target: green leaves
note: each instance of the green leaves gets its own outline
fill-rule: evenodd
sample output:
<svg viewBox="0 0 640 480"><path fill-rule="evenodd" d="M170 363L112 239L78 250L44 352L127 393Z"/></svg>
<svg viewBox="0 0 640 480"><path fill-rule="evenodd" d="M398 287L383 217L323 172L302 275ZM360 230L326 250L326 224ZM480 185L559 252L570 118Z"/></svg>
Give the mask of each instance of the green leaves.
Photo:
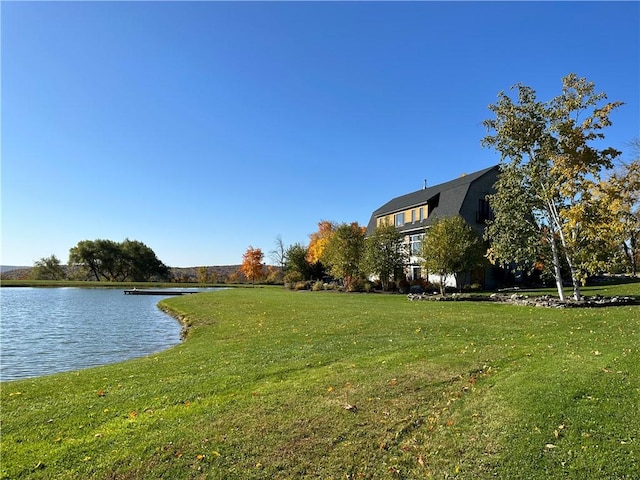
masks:
<svg viewBox="0 0 640 480"><path fill-rule="evenodd" d="M501 178L496 185L496 194L489 197L495 217L486 234L492 242L490 257L494 263L509 264L531 264L545 258L552 259L545 264L553 271L560 297L564 298L562 287L562 266L566 265L574 285L574 297L579 298L580 283L588 266L582 262L589 255L580 255L585 248L583 232L589 225L590 218L584 206L594 182L598 180L602 171L611 167L613 160L621 153L611 148L598 149L589 143L604 138L601 129L612 124L608 117L622 102L601 103L607 98L606 94L596 92L593 83L572 73L562 79L562 92L547 102L538 101L534 90L522 84L513 87L517 92L517 102L501 91L497 102L488 107L496 117L483 122L490 134L482 139L482 145L496 149L502 156Z"/></svg>
<svg viewBox="0 0 640 480"><path fill-rule="evenodd" d="M441 290L444 295L444 277L453 274L457 274L466 272L481 264L485 250L478 236L461 216L443 217L426 230L424 239L422 243L422 264L425 269L438 274L442 277Z"/></svg>
<svg viewBox="0 0 640 480"><path fill-rule="evenodd" d="M364 262L365 269L369 273L379 276L384 291L388 288L389 279L393 277L396 272L402 271L408 259L408 253L404 241L404 236L392 225L383 224L377 227L372 235L366 239L365 247Z"/></svg>
<svg viewBox="0 0 640 480"><path fill-rule="evenodd" d="M127 239L120 243L110 240L98 239L80 241L76 246L70 249L69 256L69 265L86 269L89 276L93 276L97 282L102 280L111 281L147 281L154 277L164 279L168 278L170 273L169 268L158 259L152 249L141 242Z"/></svg>

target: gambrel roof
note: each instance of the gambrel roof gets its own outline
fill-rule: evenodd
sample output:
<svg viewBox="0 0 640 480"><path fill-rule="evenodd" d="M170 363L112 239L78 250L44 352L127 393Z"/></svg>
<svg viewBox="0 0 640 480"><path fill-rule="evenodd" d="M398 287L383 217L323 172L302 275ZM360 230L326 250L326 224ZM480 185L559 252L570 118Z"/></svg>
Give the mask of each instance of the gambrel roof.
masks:
<svg viewBox="0 0 640 480"><path fill-rule="evenodd" d="M428 204L428 216L421 221L409 222L398 228L400 232L408 232L418 230L422 230L437 218L461 215L471 224L476 222L476 213L478 200L493 192L493 185L497 178L499 167L496 165L435 186L424 188L420 190L394 198L380 207L372 213L367 228L368 234L372 234L376 227L378 217L392 214L423 206Z"/></svg>

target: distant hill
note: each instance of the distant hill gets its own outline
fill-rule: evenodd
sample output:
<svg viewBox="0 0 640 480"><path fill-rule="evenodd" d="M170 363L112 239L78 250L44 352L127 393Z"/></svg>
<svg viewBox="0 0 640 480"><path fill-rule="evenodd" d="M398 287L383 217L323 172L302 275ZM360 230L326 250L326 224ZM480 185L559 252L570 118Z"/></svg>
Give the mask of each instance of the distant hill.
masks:
<svg viewBox="0 0 640 480"><path fill-rule="evenodd" d="M0 273L18 269L26 269L31 267L25 266L10 266L0 265Z"/></svg>
<svg viewBox="0 0 640 480"><path fill-rule="evenodd" d="M15 280L24 280L28 278L32 267L20 267L2 266L0 269L0 279Z"/></svg>
<svg viewBox="0 0 640 480"><path fill-rule="evenodd" d="M241 265L227 265L223 266L207 266L208 272L211 277L213 282L224 282L229 277L235 274L239 271ZM170 269L174 279L182 281L197 281L198 273L198 269L203 267L171 267Z"/></svg>

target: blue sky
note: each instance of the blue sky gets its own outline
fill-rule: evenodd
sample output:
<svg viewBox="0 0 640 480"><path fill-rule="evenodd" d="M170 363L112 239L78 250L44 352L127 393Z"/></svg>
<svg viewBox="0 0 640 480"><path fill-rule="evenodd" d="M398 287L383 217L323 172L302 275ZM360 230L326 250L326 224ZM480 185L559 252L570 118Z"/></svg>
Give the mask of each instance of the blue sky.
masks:
<svg viewBox="0 0 640 480"><path fill-rule="evenodd" d="M268 253L280 234L285 244L306 243L320 220L367 223L371 212L394 197L422 188L424 178L431 186L498 163L498 155L479 146L485 131L482 124L498 94L519 81L534 88L543 101L560 93L562 77L573 72L592 81L612 99L627 102L611 116L615 125L606 130L607 144L630 154L627 143L640 135L640 4L636 2L1 2L2 44L2 242L0 262L5 265L28 265L52 253L66 263L69 249L84 239L139 240L153 249L162 261L171 267L238 264L249 245Z"/></svg>

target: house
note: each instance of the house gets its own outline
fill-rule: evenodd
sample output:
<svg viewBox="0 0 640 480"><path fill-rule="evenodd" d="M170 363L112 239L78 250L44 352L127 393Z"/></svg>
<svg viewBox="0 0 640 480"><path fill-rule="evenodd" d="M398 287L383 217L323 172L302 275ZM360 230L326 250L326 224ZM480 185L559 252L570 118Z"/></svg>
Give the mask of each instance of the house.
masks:
<svg viewBox="0 0 640 480"><path fill-rule="evenodd" d="M367 227L367 234L372 234L377 226L384 223L395 225L398 230L403 233L410 252L410 259L406 272L410 280L422 277L419 255L423 236L426 228L439 218L460 215L473 227L482 239L486 221L491 218L491 211L486 196L494 192L494 186L500 168L496 165L432 187L425 186L420 190L394 198L375 210L372 214ZM484 284L485 288L495 287L494 272L488 269L479 280Z"/></svg>

